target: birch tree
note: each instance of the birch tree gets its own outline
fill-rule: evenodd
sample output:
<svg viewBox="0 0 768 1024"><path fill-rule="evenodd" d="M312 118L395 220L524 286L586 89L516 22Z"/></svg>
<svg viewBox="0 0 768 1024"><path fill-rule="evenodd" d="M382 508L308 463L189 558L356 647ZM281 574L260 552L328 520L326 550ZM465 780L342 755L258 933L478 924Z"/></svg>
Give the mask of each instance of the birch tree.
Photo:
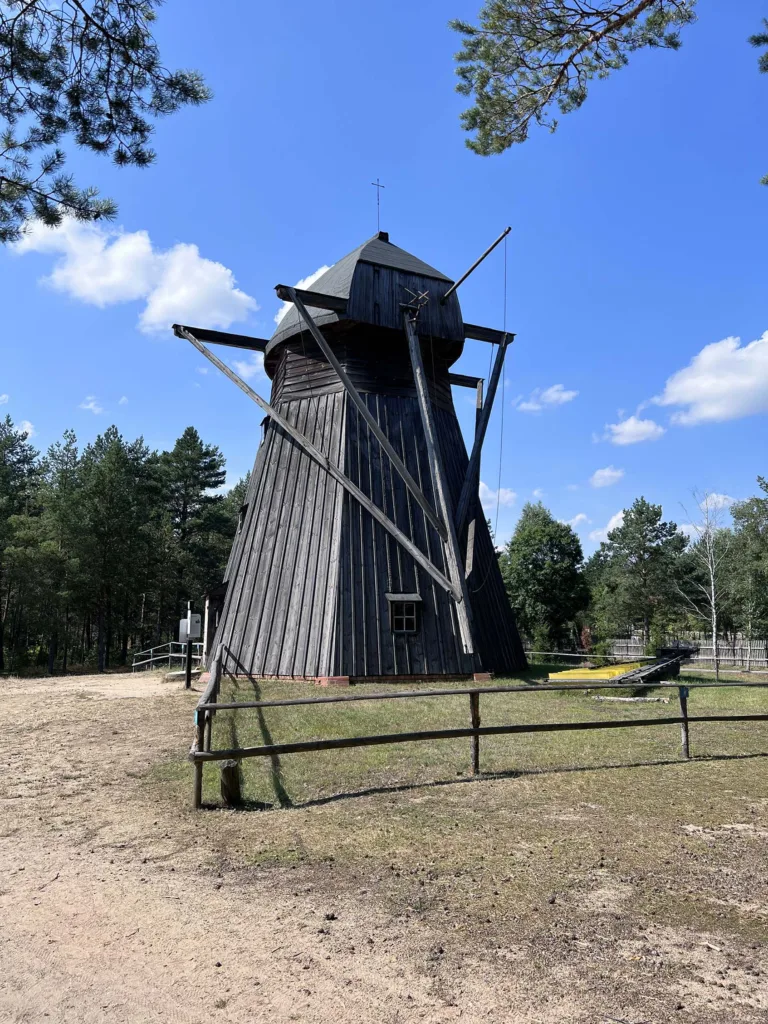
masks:
<svg viewBox="0 0 768 1024"><path fill-rule="evenodd" d="M688 575L684 585L677 584L678 591L693 614L708 623L711 632L715 675L718 681L720 668L719 645L719 614L728 593L728 579L733 535L725 526L725 518L728 506L722 495L704 492L693 491L697 512L697 518L689 524L691 543L687 553L693 571Z"/></svg>

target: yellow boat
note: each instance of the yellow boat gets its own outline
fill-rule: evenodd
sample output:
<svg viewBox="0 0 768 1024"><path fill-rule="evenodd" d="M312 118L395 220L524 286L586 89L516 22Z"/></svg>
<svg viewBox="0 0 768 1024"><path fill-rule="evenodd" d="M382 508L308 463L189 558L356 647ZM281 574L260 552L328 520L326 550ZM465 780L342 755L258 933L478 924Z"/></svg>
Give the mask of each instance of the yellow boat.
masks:
<svg viewBox="0 0 768 1024"><path fill-rule="evenodd" d="M569 679L587 682L592 681L609 681L641 667L643 663L639 662L608 665L597 668L577 668L549 674L548 678L550 682L568 681Z"/></svg>

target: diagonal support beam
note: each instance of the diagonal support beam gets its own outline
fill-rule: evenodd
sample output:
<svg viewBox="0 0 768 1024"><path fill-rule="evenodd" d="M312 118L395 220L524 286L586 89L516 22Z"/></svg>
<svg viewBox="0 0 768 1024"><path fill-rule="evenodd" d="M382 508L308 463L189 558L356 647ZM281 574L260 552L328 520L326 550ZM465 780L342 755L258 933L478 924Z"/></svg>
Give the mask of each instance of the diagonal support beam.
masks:
<svg viewBox="0 0 768 1024"><path fill-rule="evenodd" d="M479 474L479 466L470 502L470 517L467 538L465 565L465 578L469 578L473 570L474 558L474 546L478 508ZM483 402L483 379L478 378L476 386L476 401L475 434L479 429L482 416Z"/></svg>
<svg viewBox="0 0 768 1024"><path fill-rule="evenodd" d="M458 602L462 602L462 591L438 569L424 553L397 527L381 509L377 506L300 431L259 395L243 380L185 328L177 326L173 329L178 336L187 340L247 395L291 437L375 519L380 523L383 527L446 592Z"/></svg>
<svg viewBox="0 0 768 1024"><path fill-rule="evenodd" d="M429 521L438 532L442 540L446 542L448 535L446 525L438 516L416 481L409 472L382 429L371 413L307 309L301 297L294 288L283 287L282 291L287 301L293 302L300 315L307 325L314 340L329 363L333 366L352 401L387 455Z"/></svg>
<svg viewBox="0 0 768 1024"><path fill-rule="evenodd" d="M402 312L407 337L426 443L437 506L448 525L448 538L444 545L449 578L461 596L455 599L461 639L466 654L474 655L471 612L466 581L460 563L460 551L450 507L450 502L441 455L438 444L432 409L422 357L420 343L411 315L407 309Z"/></svg>
<svg viewBox="0 0 768 1024"><path fill-rule="evenodd" d="M472 450L456 512L455 526L457 534L461 536L467 517L471 498L477 489L477 480L479 471L482 448L507 348L510 343L510 337L505 337L498 349L488 387L487 396L477 426Z"/></svg>

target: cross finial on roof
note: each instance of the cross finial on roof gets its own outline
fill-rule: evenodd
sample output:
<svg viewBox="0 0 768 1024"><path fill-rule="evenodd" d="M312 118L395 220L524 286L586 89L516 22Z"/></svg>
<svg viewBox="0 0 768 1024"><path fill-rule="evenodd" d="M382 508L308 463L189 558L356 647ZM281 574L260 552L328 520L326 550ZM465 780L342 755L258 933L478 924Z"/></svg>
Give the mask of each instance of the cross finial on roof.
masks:
<svg viewBox="0 0 768 1024"><path fill-rule="evenodd" d="M380 184L379 178L377 177L376 181L370 184L377 188L376 199L377 197L377 232L380 231L380 190L386 187L386 186Z"/></svg>

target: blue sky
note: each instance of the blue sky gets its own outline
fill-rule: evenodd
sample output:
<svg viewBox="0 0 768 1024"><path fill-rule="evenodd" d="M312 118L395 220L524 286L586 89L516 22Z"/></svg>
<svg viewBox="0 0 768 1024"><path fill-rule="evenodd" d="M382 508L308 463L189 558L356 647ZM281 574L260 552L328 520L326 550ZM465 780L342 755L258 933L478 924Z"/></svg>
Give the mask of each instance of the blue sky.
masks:
<svg viewBox="0 0 768 1024"><path fill-rule="evenodd" d="M760 0L728 4L700 0L698 23L685 31L682 51L641 53L607 82L595 83L583 109L562 119L555 135L535 130L528 142L498 157L480 158L465 148L457 117L467 101L454 92L453 55L460 40L445 24L450 16L473 19L480 1L365 4L355 2L279 5L168 0L156 27L166 64L201 69L216 95L206 107L182 111L157 126L158 162L149 170L118 169L91 154L73 153L69 166L83 184L96 183L119 202L118 237L76 232L54 239L33 234L20 251L0 251L0 290L4 326L0 352L0 412L34 425L36 445L45 448L71 426L85 443L111 423L154 446L169 446L190 422L226 454L230 483L250 468L259 435L260 412L191 350L162 326L174 319L269 336L278 307L273 285L296 282L351 250L376 230L375 177L383 181L382 226L394 242L455 277L510 223L508 247L507 328L518 333L505 370L499 539L508 537L524 502L540 494L557 517L576 522L587 552L615 513L642 494L679 522L694 486L740 499L756 492L755 475L768 473L766 415L768 411L768 190L757 183L768 170L768 76L757 74L757 53L745 43L766 12ZM503 327L503 253L500 247L459 291L466 321ZM503 409L499 403L489 430L481 475L489 492L497 489ZM486 375L489 347L469 341L456 370ZM469 393L455 392L462 424L471 432L473 413ZM268 383L252 368L250 382L266 395Z"/></svg>

